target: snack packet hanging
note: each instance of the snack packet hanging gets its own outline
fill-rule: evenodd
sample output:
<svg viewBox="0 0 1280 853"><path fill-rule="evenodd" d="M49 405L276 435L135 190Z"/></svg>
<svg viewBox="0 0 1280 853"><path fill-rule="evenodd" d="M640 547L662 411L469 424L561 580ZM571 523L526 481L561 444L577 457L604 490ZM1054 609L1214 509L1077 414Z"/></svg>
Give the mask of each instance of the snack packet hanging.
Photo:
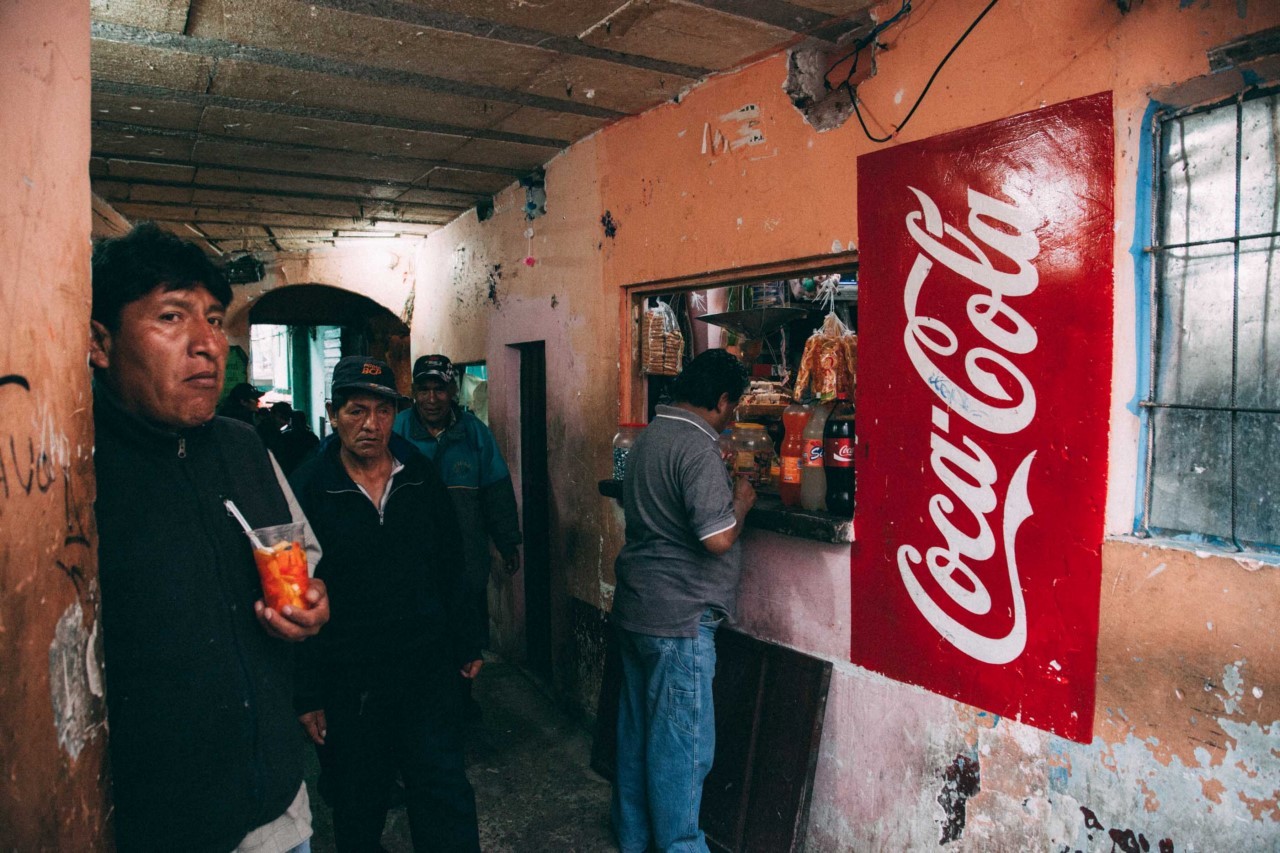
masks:
<svg viewBox="0 0 1280 853"><path fill-rule="evenodd" d="M797 399L803 398L806 388L811 388L811 395L823 401L834 399L841 392L853 400L856 383L857 361L857 336L847 328L835 313L831 312L827 315L821 328L812 334L805 345L795 386L795 395Z"/></svg>
<svg viewBox="0 0 1280 853"><path fill-rule="evenodd" d="M655 306L646 309L644 313L642 343L643 341L642 363L644 372L651 375L674 376L681 371L684 346L684 339L675 313L667 303L657 302Z"/></svg>

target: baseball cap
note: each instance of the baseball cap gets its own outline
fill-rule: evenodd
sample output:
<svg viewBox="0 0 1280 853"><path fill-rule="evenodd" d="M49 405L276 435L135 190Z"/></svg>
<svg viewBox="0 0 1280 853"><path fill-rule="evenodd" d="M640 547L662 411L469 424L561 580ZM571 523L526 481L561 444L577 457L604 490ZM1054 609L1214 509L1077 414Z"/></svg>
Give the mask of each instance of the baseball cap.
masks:
<svg viewBox="0 0 1280 853"><path fill-rule="evenodd" d="M256 400L262 397L265 392L261 391L247 382L240 382L233 387L229 392L227 396L232 399L237 401L248 400Z"/></svg>
<svg viewBox="0 0 1280 853"><path fill-rule="evenodd" d="M404 399L397 389L393 371L386 362L367 356L348 356L341 359L334 368L332 386L332 391L363 392L391 398L397 402Z"/></svg>
<svg viewBox="0 0 1280 853"><path fill-rule="evenodd" d="M453 365L449 358L440 354L422 355L414 364L412 376L415 383L420 382L427 378L435 377L447 384L454 382L456 377L456 373Z"/></svg>

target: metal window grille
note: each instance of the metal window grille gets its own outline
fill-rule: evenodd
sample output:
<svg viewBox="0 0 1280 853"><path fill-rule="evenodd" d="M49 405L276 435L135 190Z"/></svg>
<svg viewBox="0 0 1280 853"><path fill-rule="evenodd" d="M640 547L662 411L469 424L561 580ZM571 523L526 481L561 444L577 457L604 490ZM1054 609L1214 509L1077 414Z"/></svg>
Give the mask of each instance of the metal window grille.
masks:
<svg viewBox="0 0 1280 853"><path fill-rule="evenodd" d="M1158 535L1186 536L1242 550L1280 551L1280 91L1245 93L1227 103L1157 115L1155 131L1154 243L1148 247L1153 275L1150 377L1144 407L1147 452L1143 510L1145 531Z"/></svg>

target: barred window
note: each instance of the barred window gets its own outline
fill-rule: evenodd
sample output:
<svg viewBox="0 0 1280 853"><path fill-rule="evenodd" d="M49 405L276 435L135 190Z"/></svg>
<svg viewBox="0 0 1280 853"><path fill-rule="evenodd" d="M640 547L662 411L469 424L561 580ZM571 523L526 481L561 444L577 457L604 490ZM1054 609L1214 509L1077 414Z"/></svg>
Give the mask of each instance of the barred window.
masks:
<svg viewBox="0 0 1280 853"><path fill-rule="evenodd" d="M1144 524L1155 535L1185 535L1240 549L1280 551L1280 242L1280 167L1280 91L1241 96L1227 104L1163 114L1157 118L1154 235L1150 253L1154 280L1151 369L1144 407L1147 443Z"/></svg>

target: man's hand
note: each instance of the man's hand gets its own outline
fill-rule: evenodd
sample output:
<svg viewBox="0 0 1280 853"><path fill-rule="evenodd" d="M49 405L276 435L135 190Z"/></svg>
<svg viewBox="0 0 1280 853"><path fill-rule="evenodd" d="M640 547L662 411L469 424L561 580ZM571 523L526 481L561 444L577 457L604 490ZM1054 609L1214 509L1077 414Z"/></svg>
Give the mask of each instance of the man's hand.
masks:
<svg viewBox="0 0 1280 853"><path fill-rule="evenodd" d="M299 716L299 720L309 738L318 745L324 745L327 734L327 724L324 710L321 709L305 713Z"/></svg>
<svg viewBox="0 0 1280 853"><path fill-rule="evenodd" d="M755 503L758 496L755 489L746 477L739 477L734 479L733 494L733 503L736 516L740 524Z"/></svg>
<svg viewBox="0 0 1280 853"><path fill-rule="evenodd" d="M477 659L466 664L461 668L460 673L464 678L471 680L476 678L480 672L484 663L482 659Z"/></svg>
<svg viewBox="0 0 1280 853"><path fill-rule="evenodd" d="M495 584L499 585L519 571L521 567L521 559L518 547L513 547L510 554L501 554L501 570L498 563L493 561L490 562L490 577Z"/></svg>
<svg viewBox="0 0 1280 853"><path fill-rule="evenodd" d="M329 605L326 586L323 581L312 577L304 597L310 606L306 609L301 610L286 606L279 612L267 607L261 599L254 603L255 614L265 631L270 635L283 640L295 642L314 636L329 619Z"/></svg>

